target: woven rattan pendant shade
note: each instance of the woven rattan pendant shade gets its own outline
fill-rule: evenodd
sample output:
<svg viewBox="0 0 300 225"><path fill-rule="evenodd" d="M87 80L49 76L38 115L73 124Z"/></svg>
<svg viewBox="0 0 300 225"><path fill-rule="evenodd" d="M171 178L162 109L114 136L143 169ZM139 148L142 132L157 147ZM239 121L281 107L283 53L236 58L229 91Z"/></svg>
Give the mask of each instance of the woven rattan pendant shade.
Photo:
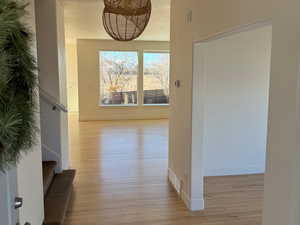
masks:
<svg viewBox="0 0 300 225"><path fill-rule="evenodd" d="M105 6L103 13L103 21L104 27L107 33L114 39L120 41L130 41L135 39L141 35L145 29L150 19L151 11L151 0L104 0Z"/></svg>

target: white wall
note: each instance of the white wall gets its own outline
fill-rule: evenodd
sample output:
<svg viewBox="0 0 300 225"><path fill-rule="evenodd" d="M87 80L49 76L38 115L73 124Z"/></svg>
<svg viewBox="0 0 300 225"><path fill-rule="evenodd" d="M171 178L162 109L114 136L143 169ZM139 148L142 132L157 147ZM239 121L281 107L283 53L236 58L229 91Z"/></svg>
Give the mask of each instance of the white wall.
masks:
<svg viewBox="0 0 300 225"><path fill-rule="evenodd" d="M267 167L265 177L265 187L263 221L263 225L300 225L300 178L299 123L299 95L299 84L300 28L299 0L263 0L242 1L238 0L172 0L171 23L171 68L172 74L171 83L178 79L182 81L181 89L171 88L172 103L177 102L175 106L171 105L170 142L170 167L178 178L183 181L183 190L187 192L188 198L193 198L191 191L193 184L192 176L196 175L193 170L191 145L192 129L191 115L192 107L192 94L191 90L192 84L192 49L193 41L200 41L224 32L243 26L267 20L272 21L273 32L272 39L272 52L270 84L268 149L267 154ZM187 14L191 9L193 13L193 23L188 23L186 19ZM197 171L198 177L202 175Z"/></svg>
<svg viewBox="0 0 300 225"><path fill-rule="evenodd" d="M67 106L66 70L65 55L65 48L63 14L63 4L58 0L36 0L37 28L38 63L40 78L40 86L46 93L54 98L56 102ZM68 149L68 132L67 115L63 112L53 110L51 104L42 97L40 110L41 116L41 130L43 154L43 160L53 160L58 162L59 170L68 168L68 158L69 154Z"/></svg>
<svg viewBox="0 0 300 225"><path fill-rule="evenodd" d="M192 119L192 86L193 82L192 78L193 70L193 43L242 26L270 19L272 18L272 7L274 0L253 0L249 1L233 0L171 0L171 47L171 87L170 94L171 105L170 116L169 167L182 182L182 188L191 198L191 179ZM181 82L181 88L174 88L174 82L179 79ZM187 16L191 11L193 15L191 23L187 21Z"/></svg>
<svg viewBox="0 0 300 225"><path fill-rule="evenodd" d="M18 191L19 196L23 198L24 203L23 207L19 209L20 224L24 224L29 221L33 225L42 225L44 218L44 197L43 193L42 172L42 163L40 137L38 134L36 145L33 147L32 151L27 154L24 154L17 167L17 171ZM29 4L28 9L29 12L28 23L33 31L35 31L35 23L34 0L28 0ZM37 114L36 117L37 126L39 127L39 114ZM34 43L32 48L35 53L36 50L36 44Z"/></svg>
<svg viewBox="0 0 300 225"><path fill-rule="evenodd" d="M274 1L273 39L272 44L271 76L270 89L269 114L269 127L267 157L267 167L265 179L264 210L263 225L300 225L300 219L300 139L300 40L300 13L299 15L300 4L300 0L287 0L285 1Z"/></svg>
<svg viewBox="0 0 300 225"><path fill-rule="evenodd" d="M195 75L205 76L204 108L203 145L203 150L204 176L234 175L239 174L264 173L265 169L265 162L267 127L268 101L271 49L271 41L272 31L271 26L267 26L235 34L205 43L201 53L203 62L197 62L202 64L203 71Z"/></svg>
<svg viewBox="0 0 300 225"><path fill-rule="evenodd" d="M144 119L164 119L169 117L169 106L145 106L141 105L137 106L99 106L100 86L100 76L99 55L99 51L103 50L124 51L138 51L141 53L144 51L165 51L169 50L169 42L149 41L140 41L122 42L106 40L93 40L86 39L82 40L78 40L77 51L78 49L78 72L79 94L79 118L81 121L98 120L111 120ZM139 69L142 71L141 66Z"/></svg>
<svg viewBox="0 0 300 225"><path fill-rule="evenodd" d="M67 88L68 104L68 108L69 112L78 112L79 110L78 88L78 72L77 51L77 44L75 43L68 43L70 44L66 44L66 51L67 71Z"/></svg>
<svg viewBox="0 0 300 225"><path fill-rule="evenodd" d="M250 1L232 0L171 0L171 58L171 82L170 99L171 103L169 133L169 147L170 151L169 158L169 168L175 173L177 178L181 181L182 189L190 199L193 198L191 193L193 172L192 157L192 98L193 76L193 42L200 41L242 26L272 19L272 3L277 0L254 0ZM174 88L174 82L179 79L181 82L181 88ZM188 22L187 15L192 11L192 21Z"/></svg>
<svg viewBox="0 0 300 225"><path fill-rule="evenodd" d="M56 2L56 8L57 42L58 56L59 72L59 76L60 98L60 103L61 103L68 108L67 89L67 79L66 56L65 32L64 21L64 6L62 1L58 0ZM62 169L69 169L69 146L68 123L68 115L64 112L60 112L60 135L61 143L60 150L61 148Z"/></svg>

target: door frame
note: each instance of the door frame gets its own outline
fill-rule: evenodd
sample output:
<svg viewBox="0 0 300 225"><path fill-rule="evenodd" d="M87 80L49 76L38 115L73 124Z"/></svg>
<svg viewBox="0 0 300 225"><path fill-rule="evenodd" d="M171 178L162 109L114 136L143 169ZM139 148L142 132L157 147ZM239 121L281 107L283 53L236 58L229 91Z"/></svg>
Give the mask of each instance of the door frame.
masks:
<svg viewBox="0 0 300 225"><path fill-rule="evenodd" d="M270 20L266 20L252 24L250 24L226 31L203 39L198 41L193 41L193 80L192 103L192 145L191 152L189 156L190 168L190 178L189 182L190 196L191 201L190 203L190 207L192 211L205 210L204 187L204 178L203 155L203 133L205 132L204 127L205 91L205 74L203 69L204 63L204 52L201 48L205 49L206 44L211 41L217 40L237 34L243 32L258 29L258 28L272 25L272 22ZM200 47L199 57L196 57L196 50L199 45Z"/></svg>

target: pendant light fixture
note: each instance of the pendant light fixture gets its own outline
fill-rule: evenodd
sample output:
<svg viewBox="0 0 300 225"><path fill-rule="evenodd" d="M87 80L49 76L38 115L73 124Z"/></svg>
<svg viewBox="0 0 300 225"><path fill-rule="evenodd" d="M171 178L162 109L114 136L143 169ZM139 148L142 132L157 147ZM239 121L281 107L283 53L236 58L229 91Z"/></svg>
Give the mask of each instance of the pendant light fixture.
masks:
<svg viewBox="0 0 300 225"><path fill-rule="evenodd" d="M146 27L150 19L151 11L152 11L151 0L104 0L105 7L103 13L103 24L106 31L114 40L121 41L129 41L133 40L137 38L142 34Z"/></svg>

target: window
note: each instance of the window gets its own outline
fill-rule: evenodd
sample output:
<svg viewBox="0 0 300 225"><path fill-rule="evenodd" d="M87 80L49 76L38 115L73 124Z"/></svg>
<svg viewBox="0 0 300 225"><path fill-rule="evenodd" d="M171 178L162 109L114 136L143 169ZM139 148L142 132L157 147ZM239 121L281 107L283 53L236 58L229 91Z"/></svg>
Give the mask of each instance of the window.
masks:
<svg viewBox="0 0 300 225"><path fill-rule="evenodd" d="M169 77L170 55L166 52L148 52L140 53L137 51L100 51L99 56L100 64L100 106L119 106L152 105L165 105L169 104ZM143 64L139 64L140 61Z"/></svg>
<svg viewBox="0 0 300 225"><path fill-rule="evenodd" d="M144 74L143 78L144 104L169 104L169 76L170 58L169 53L144 53Z"/></svg>
<svg viewBox="0 0 300 225"><path fill-rule="evenodd" d="M138 66L138 56L137 52L131 52L109 51L101 51L100 54L100 96L101 101L100 105L133 105L137 104L137 88Z"/></svg>

